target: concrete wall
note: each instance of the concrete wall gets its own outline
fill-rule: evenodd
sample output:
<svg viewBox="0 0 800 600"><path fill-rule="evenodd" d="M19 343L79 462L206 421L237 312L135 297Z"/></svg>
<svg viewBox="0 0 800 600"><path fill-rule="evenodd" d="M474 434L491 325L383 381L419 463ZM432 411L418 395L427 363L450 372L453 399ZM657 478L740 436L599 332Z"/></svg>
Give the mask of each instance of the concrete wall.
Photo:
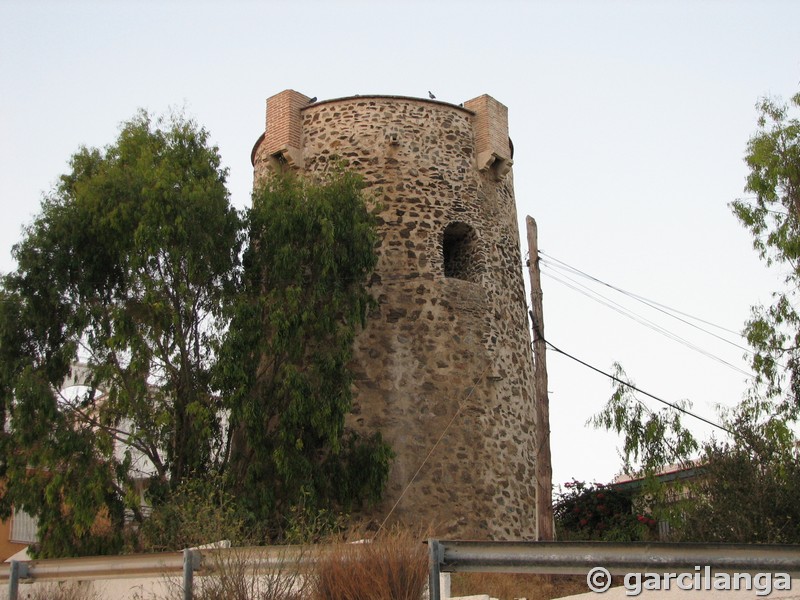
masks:
<svg viewBox="0 0 800 600"><path fill-rule="evenodd" d="M320 175L341 159L364 177L372 204L378 207L379 261L369 289L379 303L355 346L355 404L349 426L368 432L380 430L397 453L384 502L363 516L376 528L389 513L444 430L445 434L389 519L432 528L437 536L488 539L535 539L534 457L535 453L532 366L511 166L512 162L506 107L488 95L458 105L396 96L361 96L309 103L307 97L289 89L267 100L267 129L253 151L255 185L274 169L291 169L307 175Z"/></svg>

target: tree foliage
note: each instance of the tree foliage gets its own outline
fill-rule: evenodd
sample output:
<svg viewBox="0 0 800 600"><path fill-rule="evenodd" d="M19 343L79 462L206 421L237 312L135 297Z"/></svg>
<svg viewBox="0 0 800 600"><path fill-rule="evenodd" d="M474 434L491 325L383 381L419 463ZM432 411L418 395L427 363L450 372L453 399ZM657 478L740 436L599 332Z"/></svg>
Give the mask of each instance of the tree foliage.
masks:
<svg viewBox="0 0 800 600"><path fill-rule="evenodd" d="M776 402L773 408L764 406L766 412L776 408L790 418L796 418L800 400L800 316L797 310L800 275L800 125L797 112L800 107L800 93L787 104L764 98L759 104L758 130L747 143L746 161L750 169L745 190L755 196L735 201L731 206L737 218L752 233L754 247L767 264L779 266L785 275L785 289L774 292L772 306L755 308L745 331L748 341L756 353L751 363L757 375L761 399Z"/></svg>
<svg viewBox="0 0 800 600"><path fill-rule="evenodd" d="M797 309L800 277L800 93L787 103L765 98L758 103L758 129L748 142L745 160L750 170L744 190L753 195L731 202L732 210L742 225L752 233L754 247L766 264L782 269L786 286L775 292L770 307L754 307L744 332L753 350L752 367L756 376L752 389L734 409L720 415L730 438L722 441L713 438L702 445L697 478L683 489L663 490L657 501L670 500L662 513L671 521L675 538L690 541L758 543L800 543L800 513L796 499L800 493L800 461L795 431L800 412L800 314ZM697 444L678 424L677 416L643 420L643 412L618 389L606 408L592 422L625 435L624 456L627 466L630 458L643 457L643 464L662 465L665 457L686 459Z"/></svg>
<svg viewBox="0 0 800 600"><path fill-rule="evenodd" d="M225 540L235 546L248 546L260 541L258 531L249 523L245 513L217 476L186 478L153 513L140 524L136 536L127 536L128 547L138 552L161 552L198 546Z"/></svg>
<svg viewBox="0 0 800 600"><path fill-rule="evenodd" d="M725 423L735 434L735 439L724 442L713 440L704 445L701 474L689 488L690 496L672 510L673 520L680 526L674 528L677 540L740 543L800 543L800 505L797 501L800 491L800 462L793 432L784 418L775 415L766 419L754 413L744 402Z"/></svg>
<svg viewBox="0 0 800 600"><path fill-rule="evenodd" d="M13 505L39 517L40 555L57 556L111 552L122 547L126 520L143 521L142 503L168 512L193 479L215 482L206 492L236 498L236 517L272 519L266 526L280 529L279 515L309 488L320 505L353 503L378 496L385 482L390 452L377 436L362 443L344 432L344 416L350 407L349 351L369 303L364 280L374 265L374 230L356 179L339 173L327 184L312 185L280 177L254 196L254 209L242 216L230 205L225 170L206 130L180 116L155 120L143 112L122 126L118 139L103 150L82 148L71 158L70 169L42 202L41 211L12 252L19 266L0 285L0 413L7 425L0 435L0 512L7 517ZM79 393L61 392L70 375L77 380Z"/></svg>
<svg viewBox="0 0 800 600"><path fill-rule="evenodd" d="M698 448L697 442L688 430L682 424L679 411L665 407L658 411L654 411L636 397L630 381L621 365L614 364L614 393L601 411L590 419L588 423L597 428L603 428L623 435L622 459L624 472L628 474L640 474L651 476L670 464L685 462ZM676 405L682 409L690 408L689 401L679 401Z"/></svg>
<svg viewBox="0 0 800 600"><path fill-rule="evenodd" d="M40 517L41 553L58 555L104 550L98 546L82 547L101 513L111 520L109 545L117 546L125 508L141 518L138 481L148 478L153 489L175 485L190 474L203 471L220 459L219 399L208 388L214 350L224 323L222 309L229 300L238 260L239 218L230 205L217 149L208 145L208 132L179 117L156 123L143 112L123 126L117 142L103 151L83 148L71 158L70 170L42 203L41 212L12 251L19 268L3 279L4 300L0 336L2 403L12 425L3 437L3 471L8 481L5 508L12 502ZM87 364L82 394L58 393L77 359Z"/></svg>
<svg viewBox="0 0 800 600"><path fill-rule="evenodd" d="M230 475L237 493L260 518L277 525L288 507L300 502L310 510L331 509L331 501L346 509L363 501L377 500L386 481L391 453L378 434L364 440L345 430L345 415L350 411L352 378L348 368L356 332L364 323L371 300L363 284L374 267L376 237L372 215L365 208L358 177L341 171L323 186L285 175L273 177L255 192L249 218L250 244L245 260L244 286L238 300L219 371L234 428ZM256 483L264 481L272 482L268 487Z"/></svg>

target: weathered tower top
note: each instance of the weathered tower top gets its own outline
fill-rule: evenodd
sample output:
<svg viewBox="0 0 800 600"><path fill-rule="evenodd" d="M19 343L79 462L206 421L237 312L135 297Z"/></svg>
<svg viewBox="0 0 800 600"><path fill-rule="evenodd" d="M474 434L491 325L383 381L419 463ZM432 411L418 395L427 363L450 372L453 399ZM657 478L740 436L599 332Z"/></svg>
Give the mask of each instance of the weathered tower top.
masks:
<svg viewBox="0 0 800 600"><path fill-rule="evenodd" d="M267 104L265 134L258 139L251 155L251 161L254 165L257 153L281 159L291 165L302 168L302 112L308 108L351 100L380 100L429 103L463 110L474 117L475 146L477 164L480 170L494 169L497 175L504 178L513 164L513 150L508 133L508 108L492 97L485 94L457 106L436 100L399 96L379 95L357 96L310 102L311 98L293 90L286 90L269 98Z"/></svg>

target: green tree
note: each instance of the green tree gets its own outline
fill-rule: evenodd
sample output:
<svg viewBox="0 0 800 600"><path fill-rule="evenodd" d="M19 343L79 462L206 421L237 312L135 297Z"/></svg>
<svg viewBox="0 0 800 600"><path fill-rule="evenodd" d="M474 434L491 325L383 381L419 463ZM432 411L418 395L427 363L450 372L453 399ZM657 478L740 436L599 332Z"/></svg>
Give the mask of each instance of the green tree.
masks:
<svg viewBox="0 0 800 600"><path fill-rule="evenodd" d="M637 397L633 388L634 384L630 381L621 365L614 364L614 393L601 411L589 419L588 423L595 427L613 431L623 435L623 469L626 474L640 474L651 477L668 465L686 462L698 448L697 442L688 430L682 424L680 410L665 407L657 411L651 410ZM688 401L680 401L674 405L680 409L687 409L691 406Z"/></svg>
<svg viewBox="0 0 800 600"><path fill-rule="evenodd" d="M758 129L748 142L745 157L749 170L745 190L750 195L731 203L732 210L742 225L752 233L754 247L766 264L781 269L786 287L774 292L772 305L754 307L744 332L754 352L751 364L756 377L751 393L726 418L727 428L733 432L733 439L727 442L712 441L704 447L704 476L694 490L694 500L686 514L686 530L703 540L741 542L800 543L800 513L796 500L800 491L800 463L795 432L800 412L800 315L798 311L798 291L800 283L800 93L787 102L766 98L758 103Z"/></svg>
<svg viewBox="0 0 800 600"><path fill-rule="evenodd" d="M224 391L233 429L229 479L236 494L258 518L280 531L290 508L300 506L311 513L339 508L345 509L378 499L387 479L391 452L378 433L364 440L345 428L345 417L352 403L350 363L355 333L364 323L371 300L364 285L376 262L374 219L365 206L360 178L340 171L319 185L288 175L272 177L254 193L249 219L250 243L244 259L245 275L219 369L220 386Z"/></svg>
<svg viewBox="0 0 800 600"><path fill-rule="evenodd" d="M704 445L701 474L689 487L689 499L675 506L671 517L679 526L675 528L675 539L691 541L742 543L800 543L800 504L796 501L800 493L800 468L794 434L786 420L781 416L766 417L754 414L745 402L725 420L726 425L735 435L733 440L724 442L713 440Z"/></svg>
<svg viewBox="0 0 800 600"><path fill-rule="evenodd" d="M576 490L573 486L567 499L581 507L581 514L570 515L571 505L561 511L561 526L584 539L597 538L612 541L647 539L655 536L655 527L658 520L664 520L677 525L677 517L683 517L675 498L680 498L682 490L675 490L672 484L662 482L658 475L667 468L676 465L689 466L699 448L698 442L682 422L683 412L691 407L689 400L679 400L672 406L653 411L636 394L635 385L627 376L620 364L614 364L614 393L600 412L587 421L595 427L612 431L623 436L621 456L623 460L623 472L638 479L632 490L622 491L613 485L600 492L604 494L615 494L628 501L629 509L625 514L624 505L618 504L616 518L612 519L590 508L596 503L594 488ZM596 520L603 517L604 530L596 528ZM587 520L589 525L581 525L580 520ZM595 519L582 514L595 514Z"/></svg>
<svg viewBox="0 0 800 600"><path fill-rule="evenodd" d="M357 178L341 171L318 185L290 177L277 177L253 195L253 208L244 216L231 207L219 154L204 129L179 115L157 121L142 113L122 126L118 139L104 150L83 148L72 157L69 171L42 203L41 212L12 251L19 267L0 284L0 414L7 425L0 434L0 515L8 515L13 505L39 517L40 555L57 556L112 552L126 544L126 519L144 523L143 500L153 511L153 521L129 547L160 547L216 531L259 531L278 539L283 529L304 530L303 520L320 523L319 512L346 509L378 498L386 481L391 452L377 433L364 440L344 428L351 401L349 362L355 333L363 324L371 300L364 285L375 263L375 230ZM210 526L180 532L181 504L189 500L202 509ZM61 392L68 378L78 379L80 393Z"/></svg>
<svg viewBox="0 0 800 600"><path fill-rule="evenodd" d="M672 522L675 538L693 541L782 543L800 543L800 513L796 500L800 491L800 462L795 431L800 412L800 314L797 309L800 275L800 93L786 103L766 98L759 102L758 131L748 141L745 159L750 170L744 190L752 195L730 203L736 218L753 234L753 245L767 265L779 267L784 274L785 288L775 292L771 307L754 307L744 332L753 350L752 367L756 376L752 390L734 409L721 415L729 440L712 439L702 445L697 479L677 496L682 496L662 512ZM663 465L666 458L686 458L696 444L689 435L677 435L677 415L660 417L654 424L642 420L642 412L619 391L593 423L625 435L625 458L644 456L644 464Z"/></svg>
<svg viewBox="0 0 800 600"><path fill-rule="evenodd" d="M750 169L745 190L754 195L734 202L731 206L737 218L753 234L753 245L767 265L778 265L784 273L786 288L773 293L774 301L770 307L755 307L745 330L748 341L756 353L751 364L757 375L761 412L767 414L776 410L787 418L796 419L800 402L800 316L797 310L800 275L800 148L800 122L796 113L800 107L800 93L787 104L764 98L759 104L758 132L748 141L746 161Z"/></svg>
<svg viewBox="0 0 800 600"><path fill-rule="evenodd" d="M155 122L144 112L123 125L117 141L103 150L83 148L71 158L70 170L42 203L41 212L12 251L19 268L3 278L0 311L0 405L11 426L1 435L0 470L6 481L1 505L6 515L12 503L39 517L42 555L63 555L108 551L119 547L125 510L141 521L140 493L145 487L156 500L189 476L218 467L224 456L219 397L210 390L210 374L221 333L226 329L225 306L232 300L239 258L240 218L230 204L218 150L208 144L208 132L180 115ZM89 367L83 393L70 395L58 393L78 358Z"/></svg>

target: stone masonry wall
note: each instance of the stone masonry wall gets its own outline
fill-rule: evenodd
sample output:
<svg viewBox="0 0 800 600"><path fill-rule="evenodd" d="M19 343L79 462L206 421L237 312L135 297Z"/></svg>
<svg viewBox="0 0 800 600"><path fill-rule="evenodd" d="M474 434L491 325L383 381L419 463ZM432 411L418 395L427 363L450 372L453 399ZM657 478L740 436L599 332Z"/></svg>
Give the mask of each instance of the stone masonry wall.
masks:
<svg viewBox="0 0 800 600"><path fill-rule="evenodd" d="M505 107L487 95L465 104L476 111L441 102L391 96L364 96L293 105L285 118L303 123L298 151L289 163L306 174L322 174L335 161L343 159L366 179L368 196L379 208L379 261L369 289L379 303L357 340L354 355L355 405L348 425L366 431L380 430L396 452L384 501L363 516L378 526L390 512L444 431L443 436L388 520L429 527L439 536L487 539L535 539L534 424L532 365L524 292ZM256 182L276 165L270 129L253 153ZM302 95L289 90L267 100L268 122L279 133L268 112ZM495 158L479 165L476 144L476 122L482 129L482 146ZM455 276L445 276L445 245L457 256Z"/></svg>

